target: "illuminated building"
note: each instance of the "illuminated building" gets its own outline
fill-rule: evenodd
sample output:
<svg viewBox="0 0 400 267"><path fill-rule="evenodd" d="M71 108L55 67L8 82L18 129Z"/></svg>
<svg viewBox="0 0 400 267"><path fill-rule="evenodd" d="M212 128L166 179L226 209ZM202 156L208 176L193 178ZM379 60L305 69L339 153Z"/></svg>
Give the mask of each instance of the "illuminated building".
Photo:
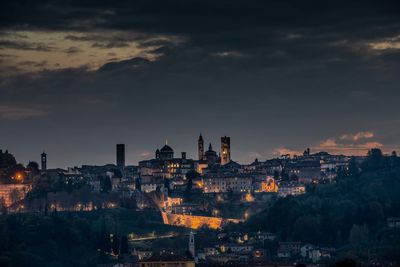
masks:
<svg viewBox="0 0 400 267"><path fill-rule="evenodd" d="M231 158L230 143L230 137L224 136L225 137L221 137L221 165L224 165L230 162Z"/></svg>
<svg viewBox="0 0 400 267"><path fill-rule="evenodd" d="M30 191L31 187L31 185L27 184L1 184L0 187L0 199L3 199L4 201L5 206L8 207L12 205L14 203L24 198L25 198L26 194Z"/></svg>
<svg viewBox="0 0 400 267"><path fill-rule="evenodd" d="M173 198L171 197L167 197L165 201L164 202L164 207L165 209L169 209L174 206L182 205L183 201L183 199L178 197Z"/></svg>
<svg viewBox="0 0 400 267"><path fill-rule="evenodd" d="M161 191L162 192L164 192L164 181L163 177L151 176L146 176L142 177L141 187L141 191L147 193L149 193L157 190L157 189Z"/></svg>
<svg viewBox="0 0 400 267"><path fill-rule="evenodd" d="M284 183L279 185L278 194L279 197L285 197L289 195L294 195L292 196L303 194L305 193L305 186L296 184L288 184Z"/></svg>
<svg viewBox="0 0 400 267"><path fill-rule="evenodd" d="M116 165L121 169L123 169L125 166L125 144L117 144L116 147Z"/></svg>
<svg viewBox="0 0 400 267"><path fill-rule="evenodd" d="M187 159L186 152L181 152L181 158L174 158L174 150L170 146L166 144L161 149L157 149L155 153L155 157L154 159L139 161L139 171L141 177L150 176L162 177L166 179L171 179L176 178L186 180L186 173L194 169L194 161L191 159Z"/></svg>
<svg viewBox="0 0 400 267"><path fill-rule="evenodd" d="M232 177L207 175L203 179L203 193L225 193L230 191L236 193L246 193L252 190L253 178L249 176L230 176Z"/></svg>
<svg viewBox="0 0 400 267"><path fill-rule="evenodd" d="M275 179L271 177L268 177L266 180L261 182L261 192L278 192L278 186L275 181Z"/></svg>

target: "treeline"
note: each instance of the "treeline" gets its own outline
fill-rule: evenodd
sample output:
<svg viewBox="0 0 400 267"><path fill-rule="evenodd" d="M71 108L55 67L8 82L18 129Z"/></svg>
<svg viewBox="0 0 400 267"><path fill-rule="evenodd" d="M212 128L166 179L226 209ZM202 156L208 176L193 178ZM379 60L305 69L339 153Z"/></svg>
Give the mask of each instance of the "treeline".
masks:
<svg viewBox="0 0 400 267"><path fill-rule="evenodd" d="M0 217L0 266L95 266L100 260L100 253L95 249L100 246L99 241L103 238L100 234L95 232L87 220L73 216L58 216L55 212L50 215L36 214L19 214Z"/></svg>
<svg viewBox="0 0 400 267"><path fill-rule="evenodd" d="M399 230L390 229L387 224L387 217L400 217L400 159L395 153L385 157L379 149L374 149L369 152L365 162L358 163L352 158L348 169L340 172L335 183L312 185L308 186L306 194L295 197L280 198L275 200L272 205L259 214L253 217L244 225L244 229L255 231L259 230L277 233L282 241L299 241L321 246L338 248L339 254L350 255L356 259L365 260L375 258L400 261L400 237Z"/></svg>
<svg viewBox="0 0 400 267"><path fill-rule="evenodd" d="M100 263L116 262L127 260L132 261L128 244L128 234L139 236L148 236L152 234L166 234L173 230L179 232L180 230L163 224L159 212L150 210L138 212L121 208L99 210L88 213L84 212L68 212L50 211L38 213L19 213L0 216L0 266L8 267L31 266L35 267L52 266L69 267L82 266L96 266Z"/></svg>

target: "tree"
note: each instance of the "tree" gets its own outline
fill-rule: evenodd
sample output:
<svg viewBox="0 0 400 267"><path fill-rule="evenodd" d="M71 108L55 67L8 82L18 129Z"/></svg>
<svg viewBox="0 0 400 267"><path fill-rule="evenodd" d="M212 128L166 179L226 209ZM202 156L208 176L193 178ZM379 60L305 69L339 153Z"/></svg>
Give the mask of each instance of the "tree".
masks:
<svg viewBox="0 0 400 267"><path fill-rule="evenodd" d="M319 234L319 225L318 221L315 217L308 215L304 216L302 216L297 219L294 224L294 236L296 240L299 240L308 243L314 243L318 242Z"/></svg>
<svg viewBox="0 0 400 267"><path fill-rule="evenodd" d="M7 208L6 203L4 197L1 197L0 200L0 214L4 214L3 215L7 214Z"/></svg>
<svg viewBox="0 0 400 267"><path fill-rule="evenodd" d="M349 243L355 246L358 246L364 244L368 241L368 230L366 226L353 225L353 226L350 231L349 236Z"/></svg>
<svg viewBox="0 0 400 267"><path fill-rule="evenodd" d="M185 174L187 175L185 175L187 179L195 179L201 176L200 173L199 173L194 170L190 170L190 171Z"/></svg>
<svg viewBox="0 0 400 267"><path fill-rule="evenodd" d="M274 170L273 175L273 176L276 181L280 179L280 174L278 170Z"/></svg>
<svg viewBox="0 0 400 267"><path fill-rule="evenodd" d="M128 239L126 235L124 235L121 237L120 248L120 253L123 254L128 254L129 250L128 241Z"/></svg>
<svg viewBox="0 0 400 267"><path fill-rule="evenodd" d="M357 266L356 262L352 259L345 259L341 261L335 263L334 267L357 267Z"/></svg>
<svg viewBox="0 0 400 267"><path fill-rule="evenodd" d="M368 150L367 159L364 163L364 169L368 171L374 171L384 167L384 158L383 154L381 150L377 148Z"/></svg>
<svg viewBox="0 0 400 267"><path fill-rule="evenodd" d="M39 165L38 163L34 161L30 161L27 166L27 170L28 169L31 171L36 174L39 173Z"/></svg>
<svg viewBox="0 0 400 267"><path fill-rule="evenodd" d="M119 255L120 244L120 240L118 236L119 235L114 234L112 237L112 250L115 255Z"/></svg>

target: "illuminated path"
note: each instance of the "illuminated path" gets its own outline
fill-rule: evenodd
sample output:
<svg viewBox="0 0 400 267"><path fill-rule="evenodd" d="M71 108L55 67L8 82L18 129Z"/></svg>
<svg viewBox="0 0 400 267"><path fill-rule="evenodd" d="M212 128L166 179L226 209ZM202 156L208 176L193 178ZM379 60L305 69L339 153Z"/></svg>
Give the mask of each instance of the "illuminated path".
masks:
<svg viewBox="0 0 400 267"><path fill-rule="evenodd" d="M181 236L185 236L189 234L180 234L182 235L176 234L170 234L168 235L156 236L144 237L129 239L129 241L142 241L149 240L160 239L171 238Z"/></svg>

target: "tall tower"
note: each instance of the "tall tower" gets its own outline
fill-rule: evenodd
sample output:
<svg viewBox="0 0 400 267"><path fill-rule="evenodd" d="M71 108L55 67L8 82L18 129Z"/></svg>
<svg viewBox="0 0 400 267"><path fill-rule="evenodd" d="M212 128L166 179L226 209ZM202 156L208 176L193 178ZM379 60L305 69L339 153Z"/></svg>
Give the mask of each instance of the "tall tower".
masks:
<svg viewBox="0 0 400 267"><path fill-rule="evenodd" d="M41 155L41 169L42 171L46 171L47 169L47 155L44 151Z"/></svg>
<svg viewBox="0 0 400 267"><path fill-rule="evenodd" d="M200 134L198 141L198 160L203 160L204 158L204 141L202 135Z"/></svg>
<svg viewBox="0 0 400 267"><path fill-rule="evenodd" d="M192 258L195 258L195 245L194 234L191 230L189 237L189 250L190 254L194 257Z"/></svg>
<svg viewBox="0 0 400 267"><path fill-rule="evenodd" d="M224 165L230 162L231 158L230 151L230 137L224 136L225 137L221 137L221 153L220 151L221 157L221 165Z"/></svg>
<svg viewBox="0 0 400 267"><path fill-rule="evenodd" d="M116 163L119 168L123 169L125 166L125 144L117 144L116 147Z"/></svg>

